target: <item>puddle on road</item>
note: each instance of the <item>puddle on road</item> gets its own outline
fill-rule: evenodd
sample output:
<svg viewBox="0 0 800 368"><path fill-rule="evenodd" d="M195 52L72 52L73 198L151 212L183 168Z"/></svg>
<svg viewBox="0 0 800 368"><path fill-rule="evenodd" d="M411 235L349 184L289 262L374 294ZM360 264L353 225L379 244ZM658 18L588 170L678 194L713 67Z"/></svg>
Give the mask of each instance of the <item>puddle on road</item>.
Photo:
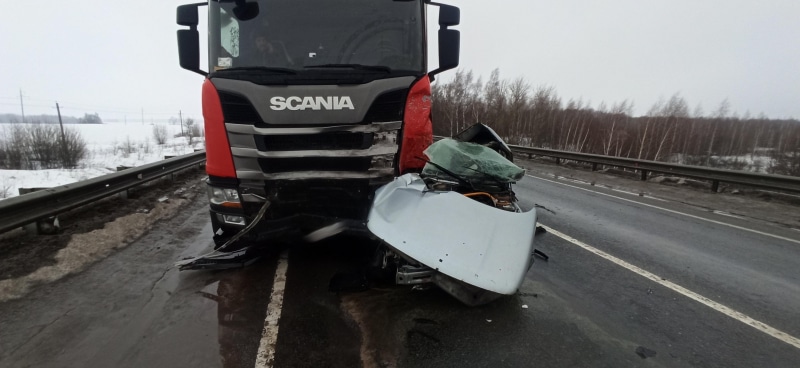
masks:
<svg viewBox="0 0 800 368"><path fill-rule="evenodd" d="M268 256L266 260L262 260L246 268L216 272L212 273L214 277L206 281L206 285L202 289L195 292L197 296L216 302L218 331L219 356L223 367L233 367L254 366L265 318L266 308L269 302L270 288L272 284L271 279L274 273L274 260Z"/></svg>

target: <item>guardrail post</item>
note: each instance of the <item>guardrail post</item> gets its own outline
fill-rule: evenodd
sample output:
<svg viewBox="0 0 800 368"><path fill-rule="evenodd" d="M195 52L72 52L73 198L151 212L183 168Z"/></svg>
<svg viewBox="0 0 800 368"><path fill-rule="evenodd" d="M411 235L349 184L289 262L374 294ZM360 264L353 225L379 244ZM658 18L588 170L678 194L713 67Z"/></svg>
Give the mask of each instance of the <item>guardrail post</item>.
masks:
<svg viewBox="0 0 800 368"><path fill-rule="evenodd" d="M52 234L56 233L59 227L57 216L50 216L22 226L25 232L30 235L35 235ZM18 191L20 196L26 194L46 189L49 188L19 188Z"/></svg>
<svg viewBox="0 0 800 368"><path fill-rule="evenodd" d="M174 173L171 173L168 175L169 181L174 182ZM165 160L173 158L179 156L173 155L165 155L164 158Z"/></svg>
<svg viewBox="0 0 800 368"><path fill-rule="evenodd" d="M205 162L204 162L198 166L199 171L200 170L204 170L205 168ZM195 152L203 151L206 149L199 149L195 148L194 151Z"/></svg>
<svg viewBox="0 0 800 368"><path fill-rule="evenodd" d="M711 191L714 193L718 193L719 187L719 180L712 180Z"/></svg>
<svg viewBox="0 0 800 368"><path fill-rule="evenodd" d="M555 159L557 165L560 165L561 161L561 159L557 157Z"/></svg>
<svg viewBox="0 0 800 368"><path fill-rule="evenodd" d="M37 222L32 222L34 223L30 223L23 226L23 229L27 234L32 235L41 235L39 231L39 227Z"/></svg>
<svg viewBox="0 0 800 368"><path fill-rule="evenodd" d="M597 171L598 165L597 163L592 163L592 171Z"/></svg>
<svg viewBox="0 0 800 368"><path fill-rule="evenodd" d="M119 193L119 198L123 200L128 200L129 198L129 190L124 190ZM127 170L132 168L134 167L126 166L117 166L116 172Z"/></svg>
<svg viewBox="0 0 800 368"><path fill-rule="evenodd" d="M641 177L641 181L646 181L647 179L648 171L643 169L641 171L640 169Z"/></svg>

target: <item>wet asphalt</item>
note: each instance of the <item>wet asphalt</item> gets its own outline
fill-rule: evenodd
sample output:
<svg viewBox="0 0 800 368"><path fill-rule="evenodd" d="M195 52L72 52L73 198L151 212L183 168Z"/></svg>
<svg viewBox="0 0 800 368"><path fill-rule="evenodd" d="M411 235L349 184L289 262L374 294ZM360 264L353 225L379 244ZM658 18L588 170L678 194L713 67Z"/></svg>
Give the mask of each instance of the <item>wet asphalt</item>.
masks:
<svg viewBox="0 0 800 368"><path fill-rule="evenodd" d="M369 241L341 236L313 244L293 244L289 251L289 264L274 365L278 367L358 367L424 367L797 367L800 350L584 250L550 233L537 236L536 247L550 257L547 262L537 259L518 293L480 307L468 308L438 289L414 290L373 279L365 292L334 292L328 287L335 274L359 281L374 251ZM253 367L271 290L279 248L248 268L224 271L178 271L170 266L175 260L210 250L211 233L206 204L199 201L132 244L77 275L35 289L25 298L0 304L0 367ZM536 204L549 209L539 211L539 222L795 336L799 336L800 286L800 245L528 177L514 188L526 207ZM607 191L609 194L796 239L800 233L734 218L721 218L705 209ZM604 189L568 183L597 191Z"/></svg>

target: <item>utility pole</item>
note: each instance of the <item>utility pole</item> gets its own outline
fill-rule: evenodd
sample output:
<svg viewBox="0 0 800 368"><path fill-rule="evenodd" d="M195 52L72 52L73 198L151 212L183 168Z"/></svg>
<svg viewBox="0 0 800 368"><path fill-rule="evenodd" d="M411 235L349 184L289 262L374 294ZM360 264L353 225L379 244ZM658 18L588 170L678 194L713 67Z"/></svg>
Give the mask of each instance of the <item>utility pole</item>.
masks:
<svg viewBox="0 0 800 368"><path fill-rule="evenodd" d="M56 105L59 122L61 130L62 144L62 165L66 168L68 163L69 163L67 152L66 139L63 125L62 118L60 112L60 107L58 103L56 101Z"/></svg>
<svg viewBox="0 0 800 368"><path fill-rule="evenodd" d="M22 91L20 88L20 101L22 117L22 123L26 123L25 118L24 110L23 97Z"/></svg>
<svg viewBox="0 0 800 368"><path fill-rule="evenodd" d="M179 112L180 121L181 131L181 136L184 136L183 125L182 115L182 111L180 109Z"/></svg>

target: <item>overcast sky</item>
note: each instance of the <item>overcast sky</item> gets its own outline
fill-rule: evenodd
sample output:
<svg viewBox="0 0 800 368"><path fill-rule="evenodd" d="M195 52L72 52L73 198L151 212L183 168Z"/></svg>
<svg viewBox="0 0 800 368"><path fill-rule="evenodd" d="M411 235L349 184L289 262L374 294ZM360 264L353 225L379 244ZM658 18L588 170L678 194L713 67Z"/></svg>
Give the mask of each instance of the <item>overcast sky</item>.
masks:
<svg viewBox="0 0 800 368"><path fill-rule="evenodd" d="M800 118L800 0L743 1L739 0L548 0L504 0L500 1L444 0L461 8L462 67L486 78L494 67L506 78L525 77L533 86L552 85L564 101L580 98L596 106L601 102L635 101L635 113L642 114L658 100L679 93L693 109L698 103L709 114L727 97L733 111L757 115L762 112L773 118ZM55 113L54 104L59 101L67 115L97 112L105 119L141 120L141 108L146 120L169 118L182 110L185 116L201 117L200 96L202 77L178 67L175 16L175 7L189 1L96 1L30 0L4 3L0 24L0 113L19 113L19 90L23 92L26 114ZM439 80L447 80L454 72L445 72ZM431 30L435 29L435 18L431 19Z"/></svg>

